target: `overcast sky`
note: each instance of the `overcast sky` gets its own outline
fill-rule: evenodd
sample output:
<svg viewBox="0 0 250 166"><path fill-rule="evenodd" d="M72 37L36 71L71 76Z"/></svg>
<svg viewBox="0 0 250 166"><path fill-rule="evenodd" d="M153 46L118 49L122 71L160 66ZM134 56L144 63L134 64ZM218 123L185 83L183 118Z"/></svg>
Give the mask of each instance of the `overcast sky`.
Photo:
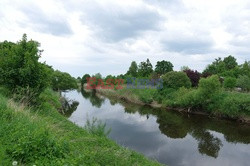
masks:
<svg viewBox="0 0 250 166"><path fill-rule="evenodd" d="M41 42L41 47L44 51L41 60L59 70L68 72L74 76L81 76L86 73L93 74L99 72L103 75L125 73L133 60L138 63L149 58L154 66L157 61L164 60L170 61L175 65L175 70L179 70L181 66L188 66L192 69L202 70L217 57L224 57L230 55L237 57L239 63L243 63L246 60L250 60L250 0L140 0L67 0L63 1L55 0L0 0L0 40L17 41L21 39L23 32L27 34L29 39L35 40Z"/></svg>

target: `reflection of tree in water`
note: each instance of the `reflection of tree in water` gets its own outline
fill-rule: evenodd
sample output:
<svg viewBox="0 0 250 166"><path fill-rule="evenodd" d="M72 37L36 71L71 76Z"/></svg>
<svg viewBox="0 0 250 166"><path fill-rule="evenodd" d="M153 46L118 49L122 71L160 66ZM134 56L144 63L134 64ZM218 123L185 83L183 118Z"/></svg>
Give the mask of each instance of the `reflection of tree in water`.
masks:
<svg viewBox="0 0 250 166"><path fill-rule="evenodd" d="M144 116L152 115L156 116L160 131L167 136L174 139L179 138L185 138L189 134L197 140L198 144L198 151L202 154L217 158L220 150L223 145L221 140L213 135L210 131L216 131L220 133L224 134L224 138L229 142L239 143L246 143L246 144L250 143L250 126L238 125L234 122L227 121L223 120L210 119L207 117L193 115L188 118L186 113L182 113L184 114L158 109L154 109L150 107L141 106L137 106L123 102L119 102L125 107L125 111L132 114L137 112Z"/></svg>
<svg viewBox="0 0 250 166"><path fill-rule="evenodd" d="M62 97L61 100L62 108L62 112L66 117L70 117L72 114L77 108L79 104L79 102L74 100L69 100L68 98L64 97Z"/></svg>
<svg viewBox="0 0 250 166"><path fill-rule="evenodd" d="M198 147L199 151L201 154L205 154L212 157L217 158L220 149L223 145L220 139L215 137L208 131L201 129L200 130L196 129L190 134L198 141Z"/></svg>
<svg viewBox="0 0 250 166"><path fill-rule="evenodd" d="M94 106L98 108L100 108L102 104L105 100L106 99L101 98L96 95L95 91L88 92L83 89L82 89L81 93L82 95L85 99L89 99L90 103L91 101L92 106Z"/></svg>

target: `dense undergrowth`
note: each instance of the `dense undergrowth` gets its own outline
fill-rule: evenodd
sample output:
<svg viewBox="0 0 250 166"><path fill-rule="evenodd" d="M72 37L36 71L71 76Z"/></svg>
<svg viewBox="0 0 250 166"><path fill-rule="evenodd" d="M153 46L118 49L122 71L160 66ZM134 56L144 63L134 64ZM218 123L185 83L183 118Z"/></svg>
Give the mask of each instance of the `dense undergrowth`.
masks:
<svg viewBox="0 0 250 166"><path fill-rule="evenodd" d="M105 126L98 122L99 127L97 127L91 122L83 129L70 122L56 110L60 107L59 96L55 93L48 89L39 96L40 105L33 107L27 107L22 104L7 98L8 91L0 87L0 165L10 165L14 162L16 162L20 165L54 165L52 166L60 165L158 165L158 163L147 159L142 155L135 152L119 146L104 135L108 133L101 134Z"/></svg>

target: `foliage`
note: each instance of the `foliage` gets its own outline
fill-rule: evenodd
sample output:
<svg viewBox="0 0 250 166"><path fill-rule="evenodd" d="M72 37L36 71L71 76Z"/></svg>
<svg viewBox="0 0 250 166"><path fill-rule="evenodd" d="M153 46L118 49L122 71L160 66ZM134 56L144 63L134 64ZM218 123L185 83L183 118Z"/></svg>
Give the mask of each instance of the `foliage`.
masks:
<svg viewBox="0 0 250 166"><path fill-rule="evenodd" d="M77 82L75 78L71 77L71 75L69 73L63 72L57 70L55 71L54 72L52 76L52 86L53 90L64 91L66 90L77 89Z"/></svg>
<svg viewBox="0 0 250 166"><path fill-rule="evenodd" d="M225 63L225 68L228 70L230 70L236 67L238 64L236 60L236 58L234 58L234 57L230 55L231 56L229 56L225 58L224 58L223 62Z"/></svg>
<svg viewBox="0 0 250 166"><path fill-rule="evenodd" d="M207 78L203 78L200 80L198 89L203 97L208 99L215 94L220 92L221 88L221 84L219 80L219 77L217 75L213 75L213 76Z"/></svg>
<svg viewBox="0 0 250 166"><path fill-rule="evenodd" d="M91 134L97 135L98 136L107 137L111 131L111 129L108 129L107 131L106 127L106 123L104 123L100 120L97 120L99 119L93 117L92 121L91 122L88 118L84 127L85 130L87 131Z"/></svg>
<svg viewBox="0 0 250 166"><path fill-rule="evenodd" d="M46 97L46 95L53 96L53 95L48 94L53 91L46 91L47 94L43 94L43 105L40 107L41 111L31 110L24 108L13 103L10 105L7 99L0 94L0 147L0 165L11 165L13 161L17 161L18 165L39 165L43 166L48 165L58 166L65 165L120 165L119 162L123 165L159 165L157 162L149 160L142 155L123 147L119 146L114 142L105 137L95 135L90 133L82 128L77 126L61 115L58 112L51 104L45 104L50 102L50 97Z"/></svg>
<svg viewBox="0 0 250 166"><path fill-rule="evenodd" d="M38 42L32 40L28 41L25 33L22 38L23 39L16 43L6 42L0 43L0 76L1 74L0 84L4 85L10 89L10 90L14 90L18 88L27 88L32 89L38 95L49 85L50 81L51 70L49 68L45 63L40 63L39 60L41 56L42 51L38 49L40 45Z"/></svg>
<svg viewBox="0 0 250 166"><path fill-rule="evenodd" d="M131 75L132 77L136 77L137 76L138 68L137 63L134 61L132 61L131 66L130 65L128 72L127 70L127 75Z"/></svg>
<svg viewBox="0 0 250 166"><path fill-rule="evenodd" d="M224 80L224 88L231 90L236 87L237 79L232 77L226 77Z"/></svg>
<svg viewBox="0 0 250 166"><path fill-rule="evenodd" d="M138 71L139 76L143 77L147 77L153 72L153 68L151 63L150 62L148 58L146 61L147 62L141 62L139 66Z"/></svg>
<svg viewBox="0 0 250 166"><path fill-rule="evenodd" d="M173 71L173 67L174 67L172 63L168 61L162 60L164 61L158 61L155 68L155 72L161 75L162 75L171 71Z"/></svg>
<svg viewBox="0 0 250 166"><path fill-rule="evenodd" d="M203 72L203 73L218 74L225 72L228 70L231 70L238 66L238 63L237 63L235 58L234 57L230 55L231 56L226 57L222 60L221 58L215 59L215 60L212 64L208 65L206 69Z"/></svg>
<svg viewBox="0 0 250 166"><path fill-rule="evenodd" d="M83 85L87 83L87 78L90 78L90 75L89 74L85 74L85 76L84 74L81 80L81 85L83 88Z"/></svg>
<svg viewBox="0 0 250 166"><path fill-rule="evenodd" d="M242 88L242 90L246 91L250 91L250 77L246 76L248 75L242 75L244 76L240 76L237 80L237 86L241 88Z"/></svg>
<svg viewBox="0 0 250 166"><path fill-rule="evenodd" d="M195 71L188 69L189 70L184 70L185 74L186 73L190 80L192 84L192 87L197 87L200 79L201 77L201 73L199 73L199 72L195 70Z"/></svg>
<svg viewBox="0 0 250 166"><path fill-rule="evenodd" d="M191 84L190 80L187 75L183 72L179 72L171 71L173 72L166 73L166 74L162 76L163 82L163 84L165 88L172 88L177 89L181 87L191 88Z"/></svg>

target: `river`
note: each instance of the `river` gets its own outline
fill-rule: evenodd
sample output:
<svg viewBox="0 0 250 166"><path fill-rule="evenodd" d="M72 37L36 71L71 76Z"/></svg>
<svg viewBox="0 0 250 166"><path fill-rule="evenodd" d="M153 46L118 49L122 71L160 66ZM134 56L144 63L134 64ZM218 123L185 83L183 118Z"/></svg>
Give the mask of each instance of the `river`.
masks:
<svg viewBox="0 0 250 166"><path fill-rule="evenodd" d="M180 166L184 165L193 166L230 166L250 166L250 125L244 125L231 121L211 118L199 115L190 115L173 111L168 111L164 109L156 109L144 106L139 106L121 101L104 97L93 93L74 91L70 91L63 94L69 99L76 100L79 104L75 111L67 113L69 120L80 126L84 126L87 119L91 119L94 117L106 123L107 128L111 128L110 138L119 144L141 153L150 158L156 160L161 163L171 166Z"/></svg>

